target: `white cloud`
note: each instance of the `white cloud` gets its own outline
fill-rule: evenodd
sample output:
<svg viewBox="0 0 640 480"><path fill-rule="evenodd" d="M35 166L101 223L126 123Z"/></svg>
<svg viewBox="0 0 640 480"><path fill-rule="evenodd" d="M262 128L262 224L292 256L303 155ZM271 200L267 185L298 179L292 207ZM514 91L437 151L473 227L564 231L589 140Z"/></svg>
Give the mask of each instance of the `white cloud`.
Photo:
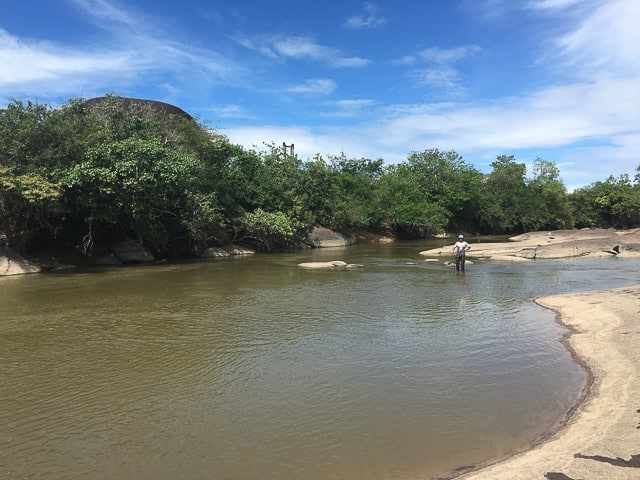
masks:
<svg viewBox="0 0 640 480"><path fill-rule="evenodd" d="M119 8L112 2L104 0L68 0L75 4L87 14L96 20L96 25L106 28L123 27L129 29L139 29L142 25L142 15L134 15L128 11Z"/></svg>
<svg viewBox="0 0 640 480"><path fill-rule="evenodd" d="M48 42L23 40L13 36L0 29L0 64L4 65L0 72L0 87L13 87L17 85L30 84L47 81L54 85L56 81L67 82L80 75L88 82L109 73L123 77L130 75L135 68L140 66L140 59L136 59L130 52L122 50L109 53L103 53L90 50L74 49L70 47L58 45Z"/></svg>
<svg viewBox="0 0 640 480"><path fill-rule="evenodd" d="M374 106L376 102L371 99L346 99L333 102L331 105L337 109L330 112L321 113L321 116L326 118L331 117L340 117L344 118L351 117L357 117L362 115L364 109Z"/></svg>
<svg viewBox="0 0 640 480"><path fill-rule="evenodd" d="M372 106L376 102L371 99L346 99L344 100L339 100L335 102L335 105L342 109L355 110L355 109L359 110L366 107Z"/></svg>
<svg viewBox="0 0 640 480"><path fill-rule="evenodd" d="M218 117L228 119L232 118L235 119L250 119L254 118L247 110L246 108L239 105L229 104L222 105L216 105L211 107L211 111Z"/></svg>
<svg viewBox="0 0 640 480"><path fill-rule="evenodd" d="M482 47L475 45L463 45L455 47L449 48L431 47L405 56L392 63L403 65L410 65L418 63L452 64L465 58L471 57L483 52Z"/></svg>
<svg viewBox="0 0 640 480"><path fill-rule="evenodd" d="M584 0L530 0L528 7L534 10L546 10L550 11L555 10L565 9L569 7L573 7L582 3L584 3Z"/></svg>
<svg viewBox="0 0 640 480"><path fill-rule="evenodd" d="M334 67L361 67L370 63L369 60L357 57L350 57L344 56L340 50L325 46L318 43L306 36L292 36L275 35L271 36L264 36L252 39L244 37L237 40L239 44L245 47L253 50L269 58L278 59L311 60L324 63Z"/></svg>
<svg viewBox="0 0 640 480"><path fill-rule="evenodd" d="M618 0L605 2L580 21L576 28L560 37L557 41L561 56L567 66L582 73L615 76L619 75L628 76L640 76L640 31L637 27L637 22L640 17L640 2L633 0Z"/></svg>
<svg viewBox="0 0 640 480"><path fill-rule="evenodd" d="M364 5L364 13L356 14L350 17L344 24L345 27L353 29L365 29L378 27L386 23L386 19L378 15L378 8L376 4L366 2Z"/></svg>
<svg viewBox="0 0 640 480"><path fill-rule="evenodd" d="M459 84L459 74L456 69L446 66L435 68L427 68L411 72L410 77L419 84L445 90L449 93L461 92L461 88Z"/></svg>
<svg viewBox="0 0 640 480"><path fill-rule="evenodd" d="M317 153L328 155L342 152L351 157L382 158L389 163L403 162L410 151L421 151L429 148L454 149L479 168L481 162L488 164L501 154L529 155L529 162L543 151L555 151L553 158L545 158L557 163L566 184L572 188L585 183L587 177L604 179L612 173L633 171L638 164L637 149L640 144L640 112L636 107L640 102L640 90L632 80L602 80L594 83L574 84L543 89L524 97L470 104L450 103L396 106L384 109L369 117L375 119L351 126L312 128L270 127L231 129L226 132L232 141L245 145L247 140L277 141L285 137L296 145L296 152L302 159L311 158ZM587 159L591 169L584 169Z"/></svg>
<svg viewBox="0 0 640 480"><path fill-rule="evenodd" d="M151 83L146 78L155 78L159 80L156 86L161 91L174 93L185 88L186 79L182 77L182 71L188 70L191 82L197 80L203 85L228 81L230 77L239 75L243 72L233 60L223 57L214 51L191 46L172 40L159 23L149 20L141 13L134 13L116 7L114 3L103 0L69 0L85 14L84 18L92 21L106 33L100 38L96 37L91 44L70 44L17 37L0 28L0 63L4 66L0 71L0 85L14 96L28 95L35 91L51 96L59 95L80 96L87 94L102 94L136 87L142 82Z"/></svg>
<svg viewBox="0 0 640 480"><path fill-rule="evenodd" d="M336 84L330 79L310 79L301 84L288 87L286 90L291 93L312 94L319 94L326 95L332 93L336 88Z"/></svg>
<svg viewBox="0 0 640 480"><path fill-rule="evenodd" d="M424 49L417 53L415 57L424 61L436 63L453 63L467 57L475 55L482 52L482 48L475 45L463 45L458 47L448 48L443 48L435 47Z"/></svg>
<svg viewBox="0 0 640 480"><path fill-rule="evenodd" d="M475 45L464 45L450 48L430 47L415 53L410 54L394 62L401 65L409 65L430 64L429 67L414 70L408 73L408 77L420 85L438 89L447 94L456 96L465 91L460 82L460 72L452 65L464 59L478 54L484 50L480 47Z"/></svg>

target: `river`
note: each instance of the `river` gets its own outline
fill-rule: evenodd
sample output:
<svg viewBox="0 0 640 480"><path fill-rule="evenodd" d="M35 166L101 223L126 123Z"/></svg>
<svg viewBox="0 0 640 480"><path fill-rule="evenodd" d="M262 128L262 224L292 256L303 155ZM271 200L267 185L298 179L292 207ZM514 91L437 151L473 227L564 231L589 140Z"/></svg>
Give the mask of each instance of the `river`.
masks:
<svg viewBox="0 0 640 480"><path fill-rule="evenodd" d="M420 479L449 476L531 444L558 427L583 393L587 377L560 340L568 332L555 321L555 314L534 304L536 296L625 286L638 283L639 261L613 258L509 263L477 261L464 272L426 261L417 252L435 246L421 241L209 260L97 269L0 278L0 478L87 479L310 479ZM355 270L317 271L298 268L298 262L340 260L364 265Z"/></svg>

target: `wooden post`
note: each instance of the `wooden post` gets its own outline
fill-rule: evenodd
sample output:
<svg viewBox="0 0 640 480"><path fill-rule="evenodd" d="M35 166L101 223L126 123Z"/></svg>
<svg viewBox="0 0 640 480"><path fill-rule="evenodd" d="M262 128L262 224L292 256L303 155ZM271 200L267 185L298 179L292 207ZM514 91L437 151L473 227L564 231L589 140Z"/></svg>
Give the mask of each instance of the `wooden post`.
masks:
<svg viewBox="0 0 640 480"><path fill-rule="evenodd" d="M285 156L289 155L290 156L294 156L294 144L292 143L291 145L287 145L286 142L283 142L283 151Z"/></svg>

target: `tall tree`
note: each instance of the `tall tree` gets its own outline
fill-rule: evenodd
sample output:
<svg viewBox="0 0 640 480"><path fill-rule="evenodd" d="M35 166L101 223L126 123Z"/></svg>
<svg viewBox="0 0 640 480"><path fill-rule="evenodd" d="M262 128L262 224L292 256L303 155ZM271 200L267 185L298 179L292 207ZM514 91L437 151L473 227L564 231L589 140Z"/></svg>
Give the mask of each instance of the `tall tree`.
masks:
<svg viewBox="0 0 640 480"><path fill-rule="evenodd" d="M528 228L533 230L548 229L573 228L574 222L572 208L564 185L560 178L559 170L555 164L537 157L533 164L533 179L527 184L528 212L526 216L529 220Z"/></svg>
<svg viewBox="0 0 640 480"><path fill-rule="evenodd" d="M487 193L489 200L487 208L485 212L490 226L494 233L525 231L528 226L528 220L525 215L527 202L526 167L525 163L517 163L514 156L499 155L495 161L491 163L492 170L489 174L486 181Z"/></svg>

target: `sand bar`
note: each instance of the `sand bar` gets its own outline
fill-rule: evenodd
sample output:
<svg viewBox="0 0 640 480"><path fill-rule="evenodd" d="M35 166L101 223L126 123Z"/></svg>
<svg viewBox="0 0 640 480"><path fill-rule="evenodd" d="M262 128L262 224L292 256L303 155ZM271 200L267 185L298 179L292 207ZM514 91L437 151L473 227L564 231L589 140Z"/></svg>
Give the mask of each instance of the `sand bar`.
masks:
<svg viewBox="0 0 640 480"><path fill-rule="evenodd" d="M640 479L640 285L618 289L543 297L536 301L541 305L558 312L558 320L569 328L568 344L576 357L586 368L590 376L590 385L584 398L563 427L540 444L504 460L458 477L467 480L512 479L583 480L621 480ZM591 242L601 247L616 238L607 234L604 241L590 239L586 231L577 236L572 233L568 234L569 242ZM631 240L622 251L631 256L638 257L632 245L639 234L638 230L622 234ZM540 235L532 235L519 245L534 246L541 243ZM495 250L485 249L490 258L493 252L500 250L497 260L502 259L505 247L496 245ZM516 240L506 255L519 251ZM571 245L556 246L568 252L575 248ZM550 233L546 237L553 236L552 241L559 237Z"/></svg>

